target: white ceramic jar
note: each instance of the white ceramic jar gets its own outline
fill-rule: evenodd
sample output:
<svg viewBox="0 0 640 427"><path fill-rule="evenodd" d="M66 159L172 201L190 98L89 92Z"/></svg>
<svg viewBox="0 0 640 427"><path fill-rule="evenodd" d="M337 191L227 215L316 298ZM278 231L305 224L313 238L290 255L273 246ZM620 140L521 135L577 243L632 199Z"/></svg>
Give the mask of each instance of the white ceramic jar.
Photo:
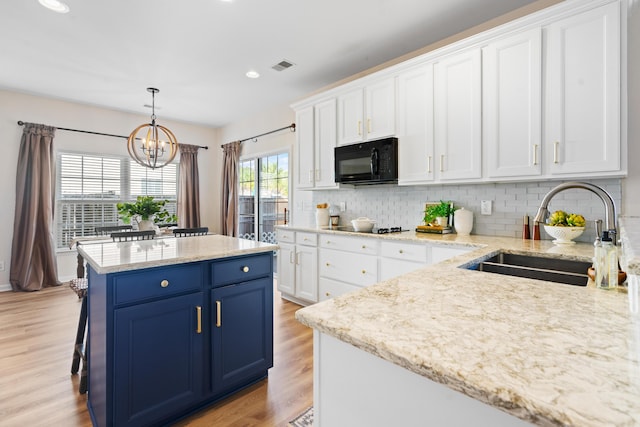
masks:
<svg viewBox="0 0 640 427"><path fill-rule="evenodd" d="M458 235L469 235L473 227L473 212L464 208L460 208L454 212L454 226L455 230Z"/></svg>
<svg viewBox="0 0 640 427"><path fill-rule="evenodd" d="M319 228L327 228L329 225L330 216L329 209L327 208L318 208L317 207L315 216L316 220L316 227Z"/></svg>

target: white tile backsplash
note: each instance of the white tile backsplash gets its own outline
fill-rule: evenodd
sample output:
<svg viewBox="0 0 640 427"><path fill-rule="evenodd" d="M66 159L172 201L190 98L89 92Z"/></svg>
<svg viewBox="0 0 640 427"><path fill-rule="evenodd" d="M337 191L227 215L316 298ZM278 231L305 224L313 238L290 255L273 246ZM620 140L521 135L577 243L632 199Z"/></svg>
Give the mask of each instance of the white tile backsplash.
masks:
<svg viewBox="0 0 640 427"><path fill-rule="evenodd" d="M474 225L472 233L477 234L516 237L521 237L523 216L528 214L532 221L545 194L562 181L542 181L538 182L416 186L378 185L318 191L312 192L312 203L310 208L296 214L296 223L303 225L314 225L314 206L319 203L329 203L341 217L340 221L341 225L348 224L350 220L362 216L366 216L377 221L379 227L398 226L412 230L421 223L425 203L451 199L456 207L464 207L474 212ZM604 219L605 209L599 198L589 191L580 189L570 189L557 194L551 201L549 207L550 212L560 209L572 213L582 214L587 220L587 230L578 240L586 242L594 241L595 235L594 220ZM618 215L621 204L621 179L600 179L587 181L605 189L615 201ZM480 200L492 200L492 215L480 215ZM347 208L346 212L339 212L339 202L346 202ZM541 229L541 238L546 239L550 238Z"/></svg>

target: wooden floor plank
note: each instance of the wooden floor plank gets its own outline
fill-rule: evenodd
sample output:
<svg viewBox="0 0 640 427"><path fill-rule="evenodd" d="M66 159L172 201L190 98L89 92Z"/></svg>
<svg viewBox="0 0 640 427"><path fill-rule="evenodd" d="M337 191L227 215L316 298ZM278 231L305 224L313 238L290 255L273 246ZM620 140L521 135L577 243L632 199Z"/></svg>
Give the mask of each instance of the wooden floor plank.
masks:
<svg viewBox="0 0 640 427"><path fill-rule="evenodd" d="M78 394L79 375L70 375L72 351L81 303L68 287L62 286L35 292L0 292L0 424L4 427L47 426L82 427L91 426L85 396ZM270 369L268 378L212 406L175 424L177 426L205 426L228 427L270 426L283 427L292 419L312 404L312 331L294 320L294 312L301 307L281 298L276 290L274 298L274 367Z"/></svg>

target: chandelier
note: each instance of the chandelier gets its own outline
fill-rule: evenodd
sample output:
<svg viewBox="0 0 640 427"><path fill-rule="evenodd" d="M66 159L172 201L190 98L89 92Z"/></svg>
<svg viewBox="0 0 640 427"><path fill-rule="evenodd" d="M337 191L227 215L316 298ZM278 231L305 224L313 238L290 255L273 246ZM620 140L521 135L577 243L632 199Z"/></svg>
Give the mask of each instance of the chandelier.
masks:
<svg viewBox="0 0 640 427"><path fill-rule="evenodd" d="M175 136L170 130L163 126L156 123L155 106L155 94L159 92L159 89L150 87L146 90L152 94L152 112L150 124L143 124L134 129L129 136L127 144L129 155L140 165L154 169L164 167L174 159L178 150L178 143Z"/></svg>

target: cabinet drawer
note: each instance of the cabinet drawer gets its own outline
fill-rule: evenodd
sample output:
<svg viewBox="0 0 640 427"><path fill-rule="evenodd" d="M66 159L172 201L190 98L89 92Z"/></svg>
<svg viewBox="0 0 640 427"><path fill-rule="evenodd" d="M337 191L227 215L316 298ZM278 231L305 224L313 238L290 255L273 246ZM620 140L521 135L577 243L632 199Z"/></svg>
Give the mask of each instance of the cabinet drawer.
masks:
<svg viewBox="0 0 640 427"><path fill-rule="evenodd" d="M114 276L113 280L114 298L114 305L134 302L159 297L164 297L180 293L202 289L202 268L200 264L187 264L174 267L164 267L125 273Z"/></svg>
<svg viewBox="0 0 640 427"><path fill-rule="evenodd" d="M403 274L417 270L426 266L427 264L423 262L418 263L418 262L389 258L381 258L380 263L380 281L385 281Z"/></svg>
<svg viewBox="0 0 640 427"><path fill-rule="evenodd" d="M319 283L320 301L322 301L336 297L362 288L357 286L334 280L326 278L320 278Z"/></svg>
<svg viewBox="0 0 640 427"><path fill-rule="evenodd" d="M243 282L272 274L272 264L273 262L271 253L261 255L237 258L216 262L211 265L213 286L218 287L226 284Z"/></svg>
<svg viewBox="0 0 640 427"><path fill-rule="evenodd" d="M296 244L310 246L317 246L317 235L316 233L304 232L297 232L296 235Z"/></svg>
<svg viewBox="0 0 640 427"><path fill-rule="evenodd" d="M431 249L431 263L434 264L454 257L474 250L474 248L465 248L446 246L433 246Z"/></svg>
<svg viewBox="0 0 640 427"><path fill-rule="evenodd" d="M377 257L360 254L348 253L340 251L321 249L320 254L320 263L319 268L321 277L329 278L342 281L353 285L362 286L368 286L377 282Z"/></svg>
<svg viewBox="0 0 640 427"><path fill-rule="evenodd" d="M326 248L352 252L373 255L377 255L378 251L378 244L377 239L362 238L345 236L325 235L321 235L320 242L320 246Z"/></svg>
<svg viewBox="0 0 640 427"><path fill-rule="evenodd" d="M383 241L381 244L381 255L384 257L410 261L427 263L427 245L421 245L411 244L404 242L393 242Z"/></svg>
<svg viewBox="0 0 640 427"><path fill-rule="evenodd" d="M277 240L278 242L289 243L294 243L295 241L295 233L294 231L278 229L277 232Z"/></svg>

